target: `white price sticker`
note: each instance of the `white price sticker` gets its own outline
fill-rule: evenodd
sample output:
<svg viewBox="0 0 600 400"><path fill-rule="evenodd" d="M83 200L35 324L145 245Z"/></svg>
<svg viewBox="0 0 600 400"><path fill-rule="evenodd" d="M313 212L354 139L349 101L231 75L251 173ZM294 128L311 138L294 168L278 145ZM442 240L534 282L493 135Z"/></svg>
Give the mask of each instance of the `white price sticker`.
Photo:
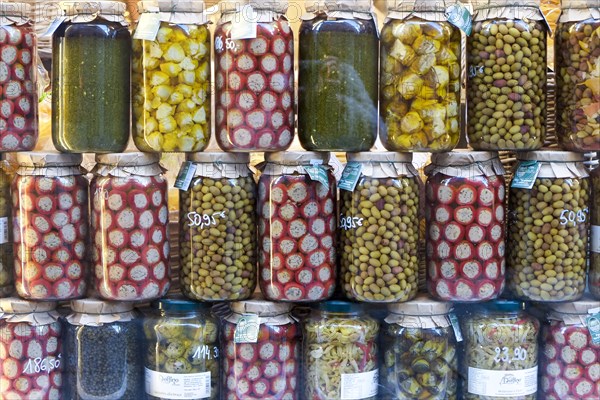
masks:
<svg viewBox="0 0 600 400"><path fill-rule="evenodd" d="M4 244L9 242L9 228L8 217L0 217L0 245Z"/></svg>
<svg viewBox="0 0 600 400"><path fill-rule="evenodd" d="M379 372L377 368L376 370L363 373L347 374L341 374L341 392L340 396L341 400L356 400L368 398L376 396L378 393L378 388Z"/></svg>
<svg viewBox="0 0 600 400"><path fill-rule="evenodd" d="M592 225L591 228L591 251L595 253L600 253L600 226L594 225Z"/></svg>
<svg viewBox="0 0 600 400"><path fill-rule="evenodd" d="M211 395L211 372L188 374L177 374L161 373L145 368L145 390L147 394L154 397L171 399L176 400L188 400L209 398Z"/></svg>
<svg viewBox="0 0 600 400"><path fill-rule="evenodd" d="M468 393L481 396L492 397L518 397L530 395L537 392L537 376L538 366L524 370L505 371L499 370L488 370L470 367L468 369Z"/></svg>
<svg viewBox="0 0 600 400"><path fill-rule="evenodd" d="M154 41L156 38L160 28L161 21L158 13L143 13L140 17L135 31L133 35L133 39L138 40L143 40Z"/></svg>

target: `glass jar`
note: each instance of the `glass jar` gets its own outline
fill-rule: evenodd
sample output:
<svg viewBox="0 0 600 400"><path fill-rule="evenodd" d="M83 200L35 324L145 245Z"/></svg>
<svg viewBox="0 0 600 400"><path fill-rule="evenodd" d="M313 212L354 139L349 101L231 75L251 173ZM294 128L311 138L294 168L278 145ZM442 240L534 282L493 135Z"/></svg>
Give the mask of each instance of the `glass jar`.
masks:
<svg viewBox="0 0 600 400"><path fill-rule="evenodd" d="M8 400L15 399L63 399L63 390L62 325L60 319L60 315L55 311L57 304L53 302L33 302L15 298L0 299L0 363L2 367L2 374L0 378L0 398Z"/></svg>
<svg viewBox="0 0 600 400"><path fill-rule="evenodd" d="M382 387L380 397L405 400L438 398L443 399L457 399L458 365L457 341L448 316L452 309L451 304L434 301L421 294L414 300L400 304L393 304L388 306L389 313L382 327L381 340L383 355L380 383Z"/></svg>
<svg viewBox="0 0 600 400"><path fill-rule="evenodd" d="M188 190L180 192L180 216L179 220L180 236L180 281L183 294L190 299L204 301L220 301L243 300L251 296L256 286L256 185L253 174L249 167L250 158L248 154L216 153L198 153L188 156L188 160L195 166L195 175Z"/></svg>
<svg viewBox="0 0 600 400"><path fill-rule="evenodd" d="M516 170L517 177L530 173L532 169L540 168L539 174L531 176L532 189L516 187L517 179L513 179L510 191L508 230L507 281L508 290L515 296L523 300L553 302L574 301L581 297L585 289L588 258L588 233L590 228L589 205L590 195L588 173L583 163L583 155L575 153L552 151L522 153L518 157L519 163Z"/></svg>
<svg viewBox="0 0 600 400"><path fill-rule="evenodd" d="M576 302L557 304L553 305L542 331L542 339L543 347L541 353L540 394L547 400L576 399L597 399L600 383L600 344L594 342L586 321L589 316L588 311L598 307L600 303L589 299Z"/></svg>
<svg viewBox="0 0 600 400"><path fill-rule="evenodd" d="M377 106L378 96L378 68L379 46L377 27L372 16L369 2L353 0L349 1L330 1L324 6L316 2L308 2L306 8L310 15L302 21L299 34L299 106L298 135L303 148L313 151L369 151L375 142L377 136L378 114Z"/></svg>
<svg viewBox="0 0 600 400"><path fill-rule="evenodd" d="M168 228L169 219L167 182L163 174L163 170L159 164L159 154L129 153L113 154L97 155L90 191L93 196L91 211L91 236L93 240L92 260L94 264L93 285L98 296L103 299L117 301L147 301L162 297L168 292L170 285L170 276Z"/></svg>
<svg viewBox="0 0 600 400"><path fill-rule="evenodd" d="M592 295L598 299L600 299L600 168L596 167L591 174L592 183L591 210L592 221L590 243L590 270L588 280L589 290Z"/></svg>
<svg viewBox="0 0 600 400"><path fill-rule="evenodd" d="M211 317L209 305L180 299L163 299L153 303L154 314L147 316L144 322L144 330L146 337L147 354L145 360L145 390L149 400L206 399L215 400L219 399L219 349L217 320Z"/></svg>
<svg viewBox="0 0 600 400"><path fill-rule="evenodd" d="M540 0L528 1L523 4L513 0L487 0L475 6L473 32L467 39L467 66L468 70L467 91L467 132L470 145L477 150L537 150L543 146L546 134L547 41L549 28L539 7Z"/></svg>
<svg viewBox="0 0 600 400"><path fill-rule="evenodd" d="M497 300L482 306L464 318L462 332L464 339L462 362L462 371L465 381L463 385L464 400L479 399L496 399L501 398L525 400L535 400L538 387L538 340L540 324L538 320L526 312L524 304L517 301Z"/></svg>
<svg viewBox="0 0 600 400"><path fill-rule="evenodd" d="M225 151L282 151L289 147L293 139L295 122L294 47L293 33L287 19L284 15L288 6L288 1L266 1L246 0L243 4L250 4L257 16L248 24L244 8L239 7L240 1L222 1L222 16L215 31L216 114L216 128L218 145ZM254 23L251 35L239 35Z"/></svg>
<svg viewBox="0 0 600 400"><path fill-rule="evenodd" d="M65 365L66 384L65 389L70 392L66 398L74 400L93 399L109 399L138 400L144 389L142 355L142 343L143 337L141 321L137 316L132 303L111 303L93 299L71 301L71 313L67 318L64 342L66 356Z"/></svg>
<svg viewBox="0 0 600 400"><path fill-rule="evenodd" d="M378 343L379 323L367 315L359 304L337 301L320 302L303 323L303 398L317 400L367 399L376 400L378 393Z"/></svg>
<svg viewBox="0 0 600 400"><path fill-rule="evenodd" d="M183 152L202 151L208 144L211 132L210 123L211 114L210 95L211 76L210 67L210 33L207 25L208 21L202 13L204 9L204 1L180 1L162 0L158 2L152 1L143 1L139 3L139 10L142 16L154 15L161 21L154 40L133 39L132 94L133 137L135 145L141 152Z"/></svg>
<svg viewBox="0 0 600 400"><path fill-rule="evenodd" d="M555 36L556 72L557 95L556 102L556 122L557 136L562 147L569 150L578 152L591 151L600 151L600 122L598 118L600 106L600 87L598 83L599 75L596 71L600 68L600 39L597 32L600 27L600 6L596 0L562 0L561 5L562 12L559 20Z"/></svg>
<svg viewBox="0 0 600 400"><path fill-rule="evenodd" d="M38 139L38 108L36 58L37 40L34 23L29 17L33 15L30 4L24 3L8 3L2 2L0 6L0 50L1 58L0 75L0 152L13 151L30 151L34 149Z"/></svg>
<svg viewBox="0 0 600 400"><path fill-rule="evenodd" d="M14 267L12 234L11 213L11 198L10 189L11 179L8 173L8 165L4 156L0 156L0 186L0 298L11 295L14 290L14 282L13 271Z"/></svg>
<svg viewBox="0 0 600 400"><path fill-rule="evenodd" d="M412 165L412 154L377 152L375 153L347 153L347 159L351 168L360 168L358 180L354 191L342 190L340 194L340 235L339 252L341 261L340 284L345 296L355 301L378 302L399 302L411 300L417 294L419 262L418 258L420 193L418 173Z"/></svg>
<svg viewBox="0 0 600 400"><path fill-rule="evenodd" d="M337 254L336 253L336 200L337 196L336 181L327 163L329 159L329 153L299 152L266 153L266 164L259 181L257 209L258 209L259 281L261 290L267 299L274 301L311 302L324 300L332 296L335 288ZM320 175L321 181L313 180L314 174Z"/></svg>
<svg viewBox="0 0 600 400"><path fill-rule="evenodd" d="M63 4L66 20L53 32L52 47L52 137L55 147L62 152L84 153L88 152L100 153L121 152L125 150L129 139L130 123L130 86L131 38L124 16L126 4L116 1L78 2L68 2Z"/></svg>
<svg viewBox="0 0 600 400"><path fill-rule="evenodd" d="M291 316L292 304L274 303L256 299L231 304L231 313L225 317L222 336L223 356L223 372L222 387L224 391L224 399L246 399L293 400L300 399L297 392L299 386L297 381L300 367L300 336L299 323Z"/></svg>
<svg viewBox="0 0 600 400"><path fill-rule="evenodd" d="M461 31L456 27L449 23L445 15L446 3L433 0L415 2L414 8L407 9L406 1L394 1L381 33L381 70L380 75L381 107L380 111L383 121L380 131L382 142L387 149L393 151L416 151L439 152L451 151L458 143L460 135L461 65Z"/></svg>
<svg viewBox="0 0 600 400"><path fill-rule="evenodd" d="M88 197L89 183L84 175L85 171L81 168L82 156L77 154L39 153L18 153L16 160L19 166L12 183L12 213L14 262L16 287L19 296L29 300L67 300L82 297L86 291L88 221Z"/></svg>
<svg viewBox="0 0 600 400"><path fill-rule="evenodd" d="M433 155L432 164L425 169L429 177L426 184L426 200L425 211L427 223L426 236L427 282L428 291L435 299L447 301L473 302L494 299L502 293L505 283L505 214L506 214L504 169L497 154L492 152L454 152Z"/></svg>

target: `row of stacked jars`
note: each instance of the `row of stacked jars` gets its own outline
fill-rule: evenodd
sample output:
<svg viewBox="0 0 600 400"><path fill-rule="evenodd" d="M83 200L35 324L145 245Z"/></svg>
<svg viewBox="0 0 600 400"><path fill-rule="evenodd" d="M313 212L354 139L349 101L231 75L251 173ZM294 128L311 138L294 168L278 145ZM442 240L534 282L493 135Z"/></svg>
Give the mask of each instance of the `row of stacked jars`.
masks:
<svg viewBox="0 0 600 400"><path fill-rule="evenodd" d="M589 313L599 302L587 300L554 305L546 310L534 309L516 301L498 300L483 304L457 315L448 304L419 297L413 301L388 306L388 315L375 314L361 305L339 301L327 301L301 313L292 313L292 304L272 303L258 299L236 302L220 307L178 299L164 299L155 303L142 320L131 303L110 303L93 299L73 300L64 321L55 310L56 303L35 303L17 299L0 299L0 362L2 369L0 396L5 400L110 398L123 400L199 398L237 400L269 399L276 400L316 399L474 399L496 397L512 399L597 399L600 394L600 343L593 334L592 320L600 317ZM540 319L546 320L541 330Z"/></svg>
<svg viewBox="0 0 600 400"><path fill-rule="evenodd" d="M383 144L391 151L450 151L458 144L460 130L461 72L460 30L447 21L444 2L420 2L415 12L396 1L381 32L381 46L369 1L328 2L327 7L310 4L299 34L299 136L304 149L322 151L368 151L375 142L379 124ZM143 24L132 39L123 16L125 4L118 2L64 3L64 17L53 26L52 129L54 145L62 152L122 152L128 141L132 108L134 143L143 152L200 151L208 145L211 128L211 39L202 2L164 2L157 5L152 2L140 3L141 14L156 22L154 30ZM215 33L215 123L218 144L226 151L284 151L292 142L295 127L294 58L294 37L286 18L287 2L260 2L249 0L256 23L248 23L247 8L225 0L221 7L223 12ZM468 134L472 147L479 150L536 150L544 144L546 127L546 38L548 29L538 5L515 7L512 1L476 4L473 32L468 38L467 67ZM565 0L557 34L558 138L565 149L580 151L600 151L600 128L597 119L600 94L596 82L600 57L599 20L593 17L598 5L590 0L587 9ZM3 3L2 49L2 87L0 151L32 150L37 139L34 62L35 40L32 26L27 23L25 8Z"/></svg>
<svg viewBox="0 0 600 400"><path fill-rule="evenodd" d="M418 174L406 153L348 153L348 163L340 181L339 203L336 179L328 165L329 153L301 152L268 153L257 184L246 153L198 153L190 156L181 173L179 248L181 287L187 298L203 301L243 300L251 296L258 282L265 297L273 301L312 302L330 298L337 287L347 298L363 302L403 302L415 297L418 285L421 207L425 209L427 224L425 241L428 291L437 299L462 302L483 301L499 297L508 282L508 292L516 298L535 301L571 301L583 296L590 261L589 287L593 295L600 296L600 272L597 198L600 187L597 169L592 197L588 174L577 152L522 152L510 196L507 234L506 189L503 168L496 153L487 152L454 152L435 155L429 168L423 206ZM18 296L34 300L64 300L85 296L89 260L94 293L107 300L142 301L164 297L170 286L167 185L156 155L137 153L99 155L90 185L81 167L81 155L42 153L16 153L18 167L10 191L7 176L4 180L4 250L1 280L4 295L12 291L12 262ZM519 178L533 168L530 187L517 186ZM13 233L14 263L10 260L9 230Z"/></svg>

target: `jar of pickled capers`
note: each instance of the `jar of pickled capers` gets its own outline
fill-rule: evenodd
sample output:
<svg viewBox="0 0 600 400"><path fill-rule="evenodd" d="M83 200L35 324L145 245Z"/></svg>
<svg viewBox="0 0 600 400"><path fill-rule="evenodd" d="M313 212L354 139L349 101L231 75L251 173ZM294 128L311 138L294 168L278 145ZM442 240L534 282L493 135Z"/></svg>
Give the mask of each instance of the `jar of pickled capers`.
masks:
<svg viewBox="0 0 600 400"><path fill-rule="evenodd" d="M380 378L382 397L403 400L438 398L443 399L457 399L458 367L457 340L449 318L452 307L450 303L444 303L428 299L424 294L414 300L400 304L392 304L388 306L389 313L383 325L381 337L382 341L383 361Z"/></svg>
<svg viewBox="0 0 600 400"><path fill-rule="evenodd" d="M202 399L219 400L219 350L217 321L211 316L209 305L180 299L164 299L153 303L153 312L145 318L144 329L146 340L145 375L146 384L145 390L149 400Z"/></svg>

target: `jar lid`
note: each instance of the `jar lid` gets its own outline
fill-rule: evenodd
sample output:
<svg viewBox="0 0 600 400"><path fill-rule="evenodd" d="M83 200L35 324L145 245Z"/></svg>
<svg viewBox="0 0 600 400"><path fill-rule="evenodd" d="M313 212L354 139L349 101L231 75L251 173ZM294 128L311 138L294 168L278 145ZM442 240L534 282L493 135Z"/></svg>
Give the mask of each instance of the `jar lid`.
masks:
<svg viewBox="0 0 600 400"><path fill-rule="evenodd" d="M110 302L97 299L81 299L77 300L70 301L71 310L77 313L96 314L109 314L124 313L132 311L134 308L134 304L127 302Z"/></svg>
<svg viewBox="0 0 600 400"><path fill-rule="evenodd" d="M217 152L199 152L197 153L192 153L187 155L187 161L198 163L218 163L218 162L230 164L250 164L250 155L247 153L239 153Z"/></svg>
<svg viewBox="0 0 600 400"><path fill-rule="evenodd" d="M439 153L432 155L431 163L438 166L453 166L453 167L481 162L486 162L499 157L497 152L456 150L448 153Z"/></svg>
<svg viewBox="0 0 600 400"><path fill-rule="evenodd" d="M152 302L152 308L165 311L182 312L189 312L203 310L210 308L210 304L206 303L201 303L181 298L166 298Z"/></svg>
<svg viewBox="0 0 600 400"><path fill-rule="evenodd" d="M64 1L60 2L60 6L65 12L66 16L91 15L95 14L108 15L123 15L126 11L126 6L125 2L119 1L107 1L103 0L101 1L88 2L70 1Z"/></svg>
<svg viewBox="0 0 600 400"><path fill-rule="evenodd" d="M181 13L188 12L201 13L204 11L205 7L204 1L200 0L184 0L180 1L176 0L146 0L138 2L138 9L141 13L153 10L170 13Z"/></svg>
<svg viewBox="0 0 600 400"><path fill-rule="evenodd" d="M559 313L568 314L587 314L590 309L600 308L600 301L587 298L583 299L578 301L572 302L559 303L553 304L549 306L552 310Z"/></svg>
<svg viewBox="0 0 600 400"><path fill-rule="evenodd" d="M321 9L324 5L328 11L346 11L367 12L371 12L371 1L359 0L329 0L327 1L309 1L305 2L306 11L311 12Z"/></svg>
<svg viewBox="0 0 600 400"><path fill-rule="evenodd" d="M584 162L584 155L580 153L563 151L532 151L530 152L518 153L517 159L521 161L529 161L552 162Z"/></svg>
<svg viewBox="0 0 600 400"><path fill-rule="evenodd" d="M130 152L132 153L97 154L95 157L96 162L102 164L126 167L133 166L143 166L158 163L160 160L160 155L155 153Z"/></svg>
<svg viewBox="0 0 600 400"><path fill-rule="evenodd" d="M540 7L541 3L541 0L471 0L475 11L476 10L481 8L494 7L508 7L517 5L521 6L532 7Z"/></svg>
<svg viewBox="0 0 600 400"><path fill-rule="evenodd" d="M289 165L308 165L314 160L320 161L324 164L328 164L330 157L330 152L313 152L309 151L303 152L285 152L275 152L265 153L265 161L271 163L275 163Z"/></svg>
<svg viewBox="0 0 600 400"><path fill-rule="evenodd" d="M238 314L256 314L260 316L272 316L290 313L293 307L293 304L287 303L277 303L259 299L249 299L251 300L241 301L231 303L231 310Z"/></svg>
<svg viewBox="0 0 600 400"><path fill-rule="evenodd" d="M364 310L364 306L359 303L354 303L345 301L335 300L320 302L313 307L320 311L336 313L353 313L360 312Z"/></svg>
<svg viewBox="0 0 600 400"><path fill-rule="evenodd" d="M257 10L268 10L273 11L279 13L285 13L288 7L288 0L274 0L268 1L260 0L224 0L219 3L220 8L222 13L231 12L236 12L240 10L247 5L253 6L252 7Z"/></svg>
<svg viewBox="0 0 600 400"><path fill-rule="evenodd" d="M358 152L356 153L347 153L346 156L348 161L359 162L378 162L401 163L411 163L413 159L413 153L387 152Z"/></svg>
<svg viewBox="0 0 600 400"><path fill-rule="evenodd" d="M55 310L57 306L57 302L38 302L30 301L18 298L5 298L0 300L0 312L4 313L15 314L21 314L38 313L47 312Z"/></svg>
<svg viewBox="0 0 600 400"><path fill-rule="evenodd" d="M583 7L596 8L600 8L600 3L596 0L561 0L560 9L562 10L568 8L570 8L579 9Z"/></svg>
<svg viewBox="0 0 600 400"><path fill-rule="evenodd" d="M484 308L489 311L508 312L518 312L524 310L525 306L523 302L515 300L500 299L492 301L483 304Z"/></svg>
<svg viewBox="0 0 600 400"><path fill-rule="evenodd" d="M444 315L449 313L452 309L452 305L451 303L436 301L423 294L419 295L413 300L403 303L388 304L388 309L391 313L418 316L423 316Z"/></svg>
<svg viewBox="0 0 600 400"><path fill-rule="evenodd" d="M401 11L411 11L415 10L422 11L446 11L448 5L454 4L454 1L436 0L396 0L389 8L390 10Z"/></svg>
<svg viewBox="0 0 600 400"><path fill-rule="evenodd" d="M24 18L29 18L31 14L31 5L27 3L9 2L0 2L0 16Z"/></svg>
<svg viewBox="0 0 600 400"><path fill-rule="evenodd" d="M24 152L22 153L17 153L16 160L19 166L46 167L78 166L82 164L83 158L81 154L72 154L53 152Z"/></svg>

